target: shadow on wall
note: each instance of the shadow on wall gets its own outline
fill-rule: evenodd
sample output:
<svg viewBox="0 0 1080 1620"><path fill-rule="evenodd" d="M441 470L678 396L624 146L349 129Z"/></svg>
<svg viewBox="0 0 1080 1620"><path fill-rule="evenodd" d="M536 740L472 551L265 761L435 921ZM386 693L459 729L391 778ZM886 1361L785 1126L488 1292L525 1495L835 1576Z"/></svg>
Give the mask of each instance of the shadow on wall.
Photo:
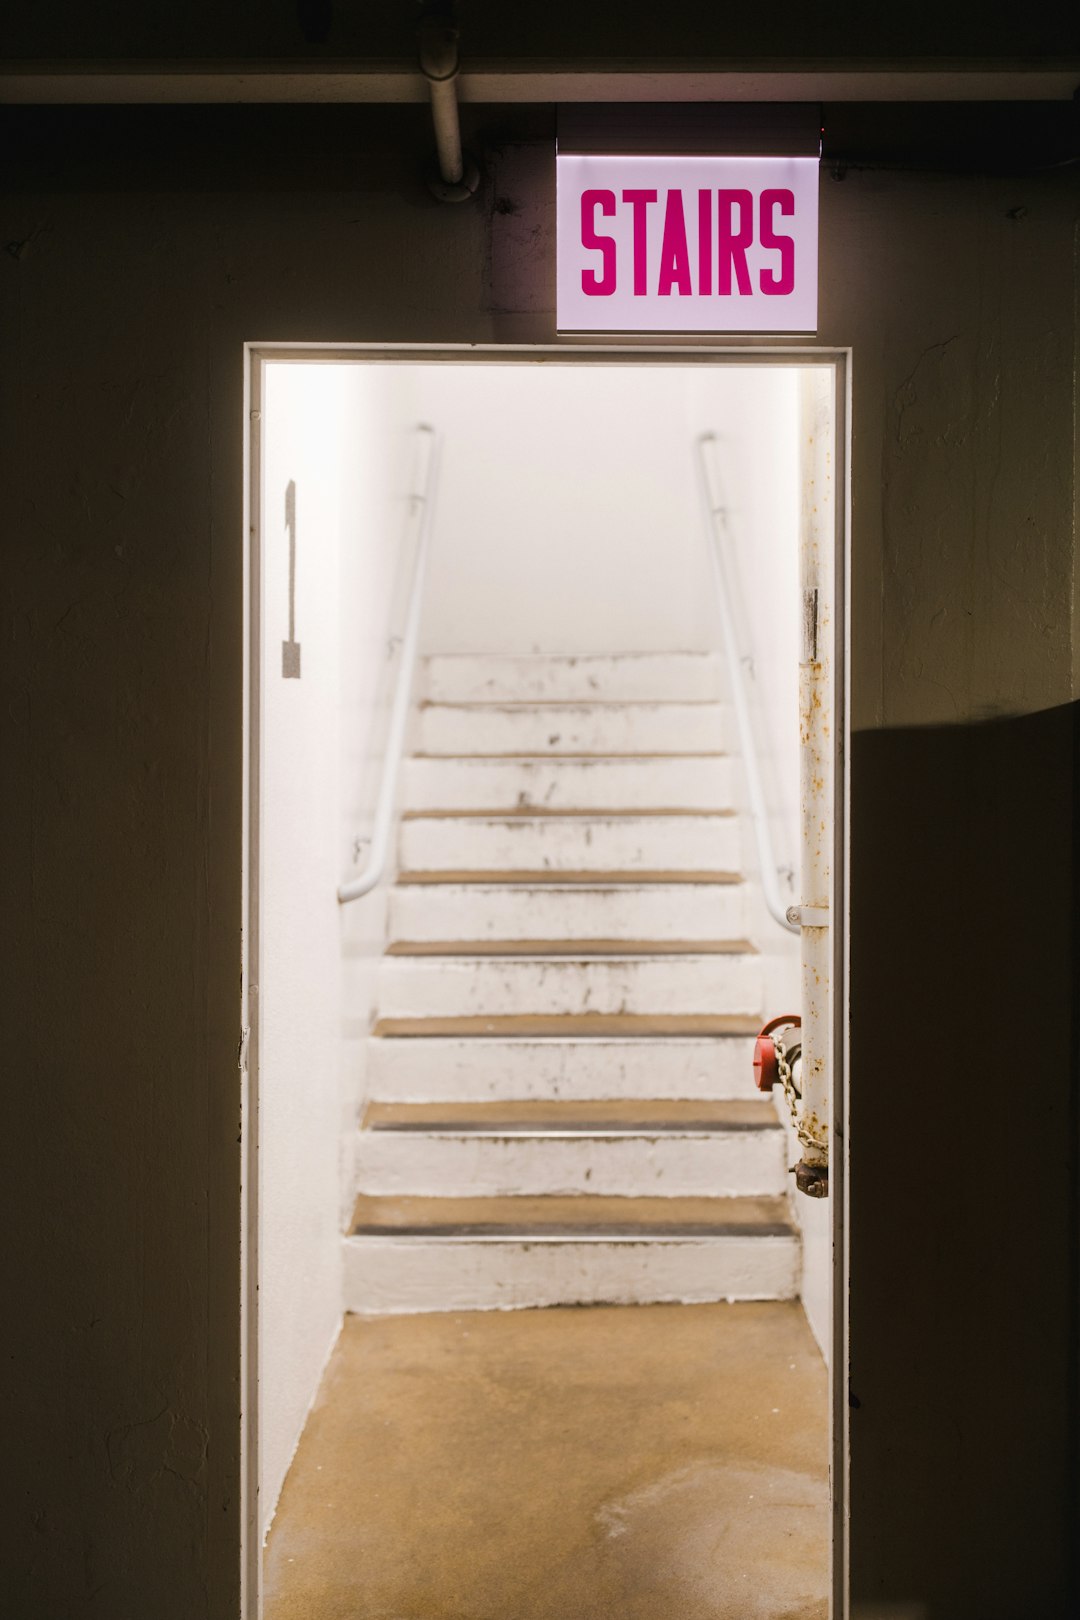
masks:
<svg viewBox="0 0 1080 1620"><path fill-rule="evenodd" d="M929 1620L1070 1620L1077 1615L1077 1304L1078 782L1080 778L1080 704L1019 718L958 727L861 733L852 740L851 1109L851 1240L859 1289L852 1299L850 1383L853 1517L875 1527L873 1536L855 1534L854 1613L919 1614Z"/></svg>

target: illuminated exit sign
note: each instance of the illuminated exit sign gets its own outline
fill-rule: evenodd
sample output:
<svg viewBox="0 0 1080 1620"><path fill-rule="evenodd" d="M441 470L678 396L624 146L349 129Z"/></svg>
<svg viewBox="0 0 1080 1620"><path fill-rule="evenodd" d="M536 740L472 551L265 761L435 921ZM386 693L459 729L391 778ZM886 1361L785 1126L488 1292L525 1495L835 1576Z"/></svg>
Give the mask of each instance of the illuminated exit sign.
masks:
<svg viewBox="0 0 1080 1620"><path fill-rule="evenodd" d="M817 327L818 159L814 157L603 156L559 153L557 160L557 324L560 331L813 332Z"/></svg>

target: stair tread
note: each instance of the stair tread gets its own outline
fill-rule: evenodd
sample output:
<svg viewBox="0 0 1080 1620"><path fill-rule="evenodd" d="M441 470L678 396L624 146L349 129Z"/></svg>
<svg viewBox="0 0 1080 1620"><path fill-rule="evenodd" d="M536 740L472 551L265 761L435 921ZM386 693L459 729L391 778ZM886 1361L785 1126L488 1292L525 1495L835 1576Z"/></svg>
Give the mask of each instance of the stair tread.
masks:
<svg viewBox="0 0 1080 1620"><path fill-rule="evenodd" d="M416 749L408 758L443 763L449 762L474 763L543 761L550 764L569 764L601 761L610 762L634 761L639 763L653 761L673 761L689 759L715 759L732 757L725 748L686 750L669 753L658 753L654 750L638 752L627 751L618 753L607 751L551 753L541 754L512 750L482 752L474 751L466 752L440 753L425 749Z"/></svg>
<svg viewBox="0 0 1080 1620"><path fill-rule="evenodd" d="M630 761L651 763L665 767L676 765L680 760L707 758L733 758L729 750L689 750L682 752L644 752L633 754L592 751L576 753L553 754L524 749L497 756L501 761L555 768L600 762L620 766ZM410 752L407 759L421 759L446 765L458 762L483 766L488 762L490 756L468 752L457 754L431 754L419 749Z"/></svg>
<svg viewBox="0 0 1080 1620"><path fill-rule="evenodd" d="M543 805L524 805L520 806L469 808L436 808L406 809L401 814L402 821L433 820L484 820L494 822L573 820L605 821L612 820L689 818L704 819L733 817L737 813L733 808L724 806L702 807L578 807L547 807Z"/></svg>
<svg viewBox="0 0 1080 1620"><path fill-rule="evenodd" d="M436 651L423 654L424 665L443 663L450 665L469 663L491 665L515 664L580 666L598 662L608 663L713 662L717 656L710 648L684 649L677 647L644 650L631 645L611 650L600 650L595 647L565 651Z"/></svg>
<svg viewBox="0 0 1080 1620"><path fill-rule="evenodd" d="M760 1029L761 1018L738 1014L681 1014L677 1015L576 1013L572 1014L521 1014L378 1018L371 1032L377 1036L525 1036L666 1036L695 1035L699 1036L756 1035Z"/></svg>
<svg viewBox="0 0 1080 1620"><path fill-rule="evenodd" d="M727 708L724 700L716 697L640 698L605 698L600 695L578 698L550 698L546 697L458 699L421 699L417 706L420 710L443 709L466 710L470 711L505 710L516 712L537 710L580 711L627 709L644 710L679 708Z"/></svg>
<svg viewBox="0 0 1080 1620"><path fill-rule="evenodd" d="M538 805L504 810L424 809L404 812L401 819L413 822L430 820L439 821L463 820L518 825L523 822L547 823L556 820L578 820L590 823L609 820L618 822L664 820L675 818L705 820L731 819L737 813L731 808L668 810L656 810L650 807L611 811L589 808L578 810L546 810Z"/></svg>
<svg viewBox="0 0 1080 1620"><path fill-rule="evenodd" d="M532 885L546 896L564 889L584 897L594 894L603 897L643 892L647 895L662 897L672 885L682 888L686 886L684 873L664 874L639 881L636 876L609 878L603 873L575 874L569 882L563 872L545 871L546 881L539 881ZM518 873L507 874L496 871L486 871L480 874L476 883L467 885L473 898L488 891L497 896L507 887L521 888ZM413 887L424 888L431 886L427 881L415 885L409 872L402 872L392 886L392 892L410 891ZM702 886L715 887L715 873Z"/></svg>
<svg viewBox="0 0 1080 1620"><path fill-rule="evenodd" d="M610 956L648 959L656 956L757 955L757 948L746 939L704 941L700 940L622 940L613 938L527 939L515 940L391 941L383 954L396 957L484 958L497 957L513 958L550 957L563 959L592 958Z"/></svg>
<svg viewBox="0 0 1080 1620"><path fill-rule="evenodd" d="M633 952L618 948L613 952L589 950L585 940L553 941L567 946L567 951L560 953L559 969L603 963L611 954L617 957L621 965L652 962L658 957L672 955L659 941L661 949L653 949L651 943L644 948ZM534 941L525 940L523 949L505 953L509 962L527 962L545 959L549 954ZM689 949L678 954L686 956L688 966L698 959L708 957L719 953L700 949L697 942L690 942ZM758 955L752 944L743 953L742 942L731 942L732 948L720 954L737 955L741 954ZM481 941L479 951L454 948L451 955L466 958L472 955L489 956ZM384 951L384 955L393 954L399 961L413 954L421 956L431 954L422 950L415 953Z"/></svg>
<svg viewBox="0 0 1080 1620"><path fill-rule="evenodd" d="M423 654L423 662L428 666L439 663L501 665L509 664L582 666L592 663L614 663L643 664L665 662L695 663L713 663L718 656L709 648L687 649L676 647L643 650L631 645L611 650L600 650L595 647L565 651L436 651Z"/></svg>
<svg viewBox="0 0 1080 1620"><path fill-rule="evenodd" d="M741 884L744 880L742 873L727 870L687 871L657 869L600 871L596 870L577 871L552 868L495 870L485 869L424 868L402 870L398 875L399 885L482 884L494 887L521 884L540 886L583 885L599 888L614 886L636 886L640 884L709 884L724 885Z"/></svg>
<svg viewBox="0 0 1080 1620"><path fill-rule="evenodd" d="M763 1098L723 1100L617 1099L590 1100L531 1099L518 1101L405 1103L381 1102L369 1104L362 1123L366 1130L420 1131L491 1134L569 1133L587 1135L613 1132L634 1134L675 1133L706 1133L715 1131L778 1130L781 1124L770 1100Z"/></svg>
<svg viewBox="0 0 1080 1620"><path fill-rule="evenodd" d="M722 1036L702 1035L691 1032L677 1035L659 1035L649 1031L610 1036L603 1045L631 1052L649 1050L713 1048L715 1044L733 1039L744 1042L752 1040L760 1026L755 1024L752 1031L727 1033ZM542 1050L573 1049L582 1045L579 1035L555 1033L541 1036L511 1035L503 1038L503 1044L514 1050L524 1046ZM368 1039L405 1049L416 1046L409 1036L379 1035L373 1030ZM465 1050L471 1048L471 1042L465 1038L450 1040L444 1043ZM749 1026L751 1020L739 1020Z"/></svg>
<svg viewBox="0 0 1080 1620"><path fill-rule="evenodd" d="M418 1237L544 1237L557 1238L651 1237L796 1236L784 1197L612 1197L586 1194L457 1198L360 1195L353 1209L353 1236Z"/></svg>

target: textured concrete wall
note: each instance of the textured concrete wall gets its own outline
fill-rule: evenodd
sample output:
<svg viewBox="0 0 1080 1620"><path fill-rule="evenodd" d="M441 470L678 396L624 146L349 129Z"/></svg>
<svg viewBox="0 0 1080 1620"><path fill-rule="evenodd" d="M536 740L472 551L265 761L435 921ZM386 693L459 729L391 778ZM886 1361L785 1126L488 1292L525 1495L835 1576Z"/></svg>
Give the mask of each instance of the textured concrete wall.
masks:
<svg viewBox="0 0 1080 1620"><path fill-rule="evenodd" d="M422 112L202 113L21 114L6 129L15 189L3 200L5 592L4 824L12 964L5 975L9 1231L19 1230L5 1302L16 1358L5 1464L19 1504L5 1519L11 1612L26 1616L233 1616L238 1578L238 1180L242 610L241 440L243 339L551 340L549 238L512 254L533 302L499 298L500 230L520 227L521 213L436 206L416 178L428 142ZM936 759L889 748L889 730L1060 707L1073 696L1074 190L1068 170L1023 179L849 170L822 183L822 342L854 344L852 714L875 748L856 739L852 785L855 1212L871 1246L855 1245L852 1283L854 1566L858 1594L924 1604L927 1620L1067 1615L1063 1448L1076 1447L1066 1365L1075 1291L1073 1124L1039 1112L1025 1040L1003 1048L1011 1099L1029 1099L1019 1186L1000 1170L1013 1130L955 1103L906 1129L859 1006L898 1017L889 987L903 990L906 1072L938 1073L942 966L912 932L990 892L1016 848L1058 852L1038 917L1014 908L996 938L995 986L1020 985L1059 1075L1073 1052L1061 960L1075 961L1065 828L1072 804L1063 742L1050 744L1058 788L1024 797L1019 837L970 841L972 802L961 773L943 792ZM895 1330L910 1301L882 1288L871 1236L910 1219L897 1187L897 1158L920 1165L921 1244L966 1229L967 1282L933 1267L917 1345ZM982 1196L1017 1209L1039 1189L1032 1247L1046 1287L1026 1288L1003 1355L999 1316L1012 1309L1015 1260L981 1239L970 1176L952 1173L980 1151L995 1165ZM917 843L893 866L876 818L900 789ZM1024 783L1041 767L1006 726L995 770ZM1010 1488L994 1506L981 1436L999 1426L998 1471ZM994 1550L1038 1545L1040 1561L984 1556L991 1530ZM976 1362L988 1370L958 1405L956 1379ZM984 942L996 914L978 911Z"/></svg>

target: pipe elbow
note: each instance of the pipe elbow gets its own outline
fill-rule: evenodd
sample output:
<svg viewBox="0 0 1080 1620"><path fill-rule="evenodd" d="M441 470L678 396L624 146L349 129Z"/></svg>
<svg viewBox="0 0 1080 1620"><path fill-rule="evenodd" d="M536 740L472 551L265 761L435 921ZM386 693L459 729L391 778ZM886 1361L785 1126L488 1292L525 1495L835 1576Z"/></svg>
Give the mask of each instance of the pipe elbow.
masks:
<svg viewBox="0 0 1080 1620"><path fill-rule="evenodd" d="M459 71L459 31L451 25L435 17L424 21L420 30L419 62L422 73L432 83L445 83L456 78Z"/></svg>

